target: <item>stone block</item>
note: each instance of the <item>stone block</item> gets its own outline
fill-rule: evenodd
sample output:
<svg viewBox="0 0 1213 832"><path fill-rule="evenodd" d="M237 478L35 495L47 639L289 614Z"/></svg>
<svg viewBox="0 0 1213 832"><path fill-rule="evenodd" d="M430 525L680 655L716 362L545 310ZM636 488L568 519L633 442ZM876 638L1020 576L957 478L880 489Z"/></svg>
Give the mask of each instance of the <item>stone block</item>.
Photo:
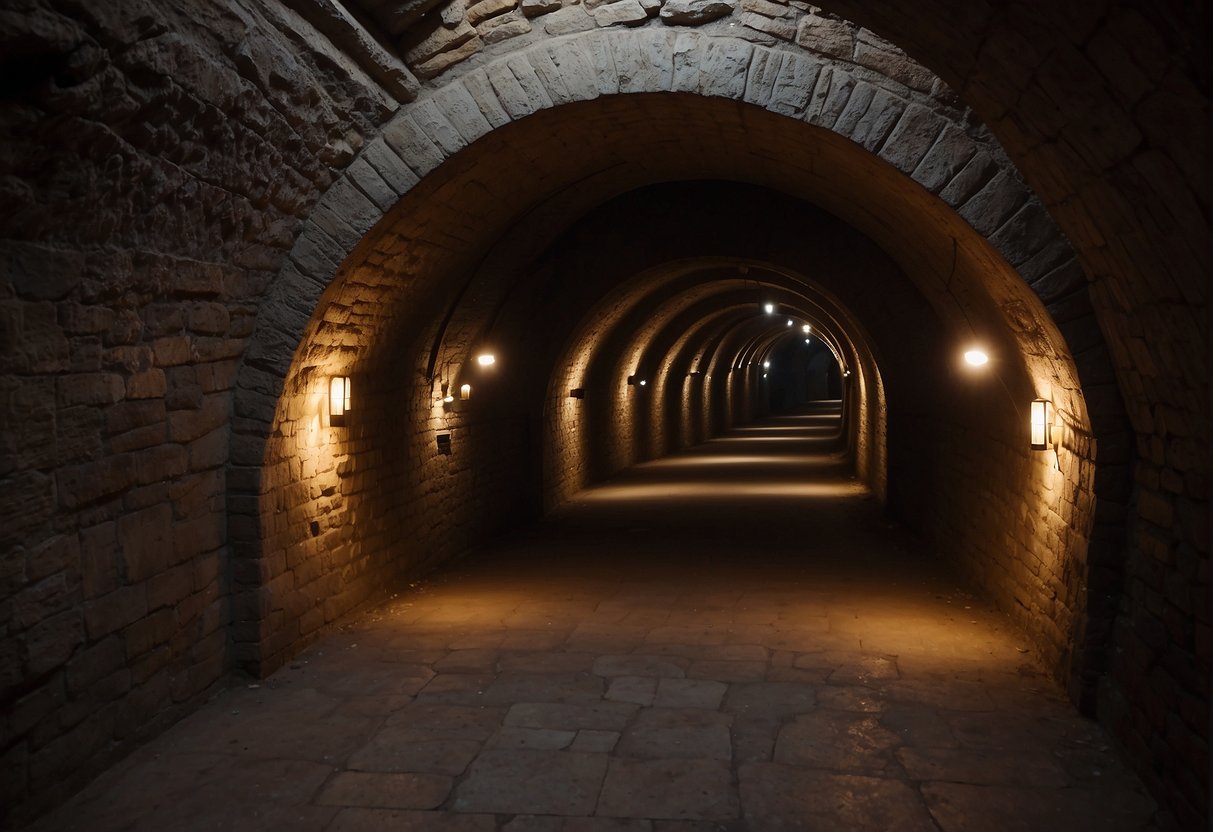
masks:
<svg viewBox="0 0 1213 832"><path fill-rule="evenodd" d="M422 78L434 78L461 61L465 61L481 50L485 43L478 35L463 44L445 52L440 52L435 56L415 65L414 70Z"/></svg>
<svg viewBox="0 0 1213 832"><path fill-rule="evenodd" d="M166 381L164 371L158 368L153 368L136 373L126 379L126 397L133 400L163 398L166 390Z"/></svg>
<svg viewBox="0 0 1213 832"><path fill-rule="evenodd" d="M47 619L33 626L20 637L27 658L25 665L27 678L42 675L64 664L85 640L85 631L79 610L71 609Z"/></svg>
<svg viewBox="0 0 1213 832"><path fill-rule="evenodd" d="M855 26L846 21L832 18L826 18L811 12L803 16L797 25L796 42L806 49L841 59L850 60L853 56L855 44Z"/></svg>
<svg viewBox="0 0 1213 832"><path fill-rule="evenodd" d="M781 40L792 41L796 38L796 26L787 20L773 19L751 12L742 12L738 17L738 22L750 29L771 35Z"/></svg>
<svg viewBox="0 0 1213 832"><path fill-rule="evenodd" d="M116 403L123 399L126 387L122 376L114 373L83 373L59 377L56 387L56 401L60 407L69 407L75 405L106 405Z"/></svg>
<svg viewBox="0 0 1213 832"><path fill-rule="evenodd" d="M704 24L731 15L736 7L735 0L666 0L660 11L660 18L666 25L692 26Z"/></svg>
<svg viewBox="0 0 1213 832"><path fill-rule="evenodd" d="M117 520L118 543L121 549L125 575L129 581L139 582L165 570L170 562L172 546L172 525L171 508L167 505L159 505L144 510L126 514Z"/></svg>
<svg viewBox="0 0 1213 832"><path fill-rule="evenodd" d="M443 53L454 51L476 36L475 28L470 22L464 20L453 26L439 25L426 28L418 27L415 33L410 31L401 45L407 62L419 65L431 60Z"/></svg>
<svg viewBox="0 0 1213 832"><path fill-rule="evenodd" d="M526 34L532 31L532 24L519 10L484 21L478 28L481 38L485 44L489 45Z"/></svg>
<svg viewBox="0 0 1213 832"><path fill-rule="evenodd" d="M84 619L90 639L97 640L109 634L117 632L145 615L147 611L145 586L140 585L122 587L93 601L84 603Z"/></svg>
<svg viewBox="0 0 1213 832"><path fill-rule="evenodd" d="M545 33L554 36L566 35L589 30L595 28L597 24L581 4L566 6L545 16L543 29Z"/></svg>
<svg viewBox="0 0 1213 832"><path fill-rule="evenodd" d="M560 9L563 4L562 0L521 0L521 10L526 17L532 18L551 13Z"/></svg>
<svg viewBox="0 0 1213 832"><path fill-rule="evenodd" d="M485 21L517 8L519 0L479 0L467 9L467 21L478 28Z"/></svg>
<svg viewBox="0 0 1213 832"><path fill-rule="evenodd" d="M621 24L635 24L647 20L648 14L637 0L618 0L590 10L590 14L596 24L603 27Z"/></svg>

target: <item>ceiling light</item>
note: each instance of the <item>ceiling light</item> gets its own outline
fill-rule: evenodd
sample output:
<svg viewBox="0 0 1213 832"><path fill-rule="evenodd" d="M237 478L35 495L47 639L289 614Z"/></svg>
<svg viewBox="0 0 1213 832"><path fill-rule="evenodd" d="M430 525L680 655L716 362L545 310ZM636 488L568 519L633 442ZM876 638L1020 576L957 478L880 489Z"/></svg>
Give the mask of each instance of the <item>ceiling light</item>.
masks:
<svg viewBox="0 0 1213 832"><path fill-rule="evenodd" d="M476 357L477 363L481 366L490 366L495 364L495 355L491 353L482 353Z"/></svg>
<svg viewBox="0 0 1213 832"><path fill-rule="evenodd" d="M806 324L802 325L802 331L806 334L808 334L811 330L811 325L806 323Z"/></svg>
<svg viewBox="0 0 1213 832"><path fill-rule="evenodd" d="M766 314L773 314L775 310L774 304L769 302L764 304L763 308Z"/></svg>
<svg viewBox="0 0 1213 832"><path fill-rule="evenodd" d="M790 327L794 325L794 321L792 319L788 319L786 323L787 326Z"/></svg>
<svg viewBox="0 0 1213 832"><path fill-rule="evenodd" d="M982 366L988 363L989 359L988 355L981 349L974 348L967 350L964 354L964 359L967 364L974 367Z"/></svg>

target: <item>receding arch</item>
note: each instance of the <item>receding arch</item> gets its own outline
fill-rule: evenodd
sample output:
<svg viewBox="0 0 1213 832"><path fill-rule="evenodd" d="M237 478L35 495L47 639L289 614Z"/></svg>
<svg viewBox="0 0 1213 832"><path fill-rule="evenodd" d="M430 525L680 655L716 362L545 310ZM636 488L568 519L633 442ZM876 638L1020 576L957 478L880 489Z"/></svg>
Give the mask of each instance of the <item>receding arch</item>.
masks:
<svg viewBox="0 0 1213 832"><path fill-rule="evenodd" d="M922 165L958 127L917 100L873 95L863 103L865 116L879 99L881 140L871 144L873 125L842 118L855 100L811 97L788 115L785 100L759 107L763 87L747 83L756 64L774 60L772 50L725 38L611 31L544 45L544 57L565 49L571 62L609 48L614 72L591 74L540 109L493 107L471 75L403 110L324 197L307 224L263 314L237 391L238 436L232 460L242 475L233 477L236 601L241 658L262 670L275 666L337 616L371 595L390 571L430 567L506 521L507 510L483 517L479 526L443 528L423 559L390 557L392 524L381 512L361 521L357 540L348 530L348 511L375 489L416 490L415 470L432 450L421 438L458 420L434 396L438 380L410 358L438 347L463 359L442 362L447 379L464 374L467 356L510 291L507 276L547 247L573 218L614 197L654 181L735 178L808 198L864 232L889 253L948 330L984 340L1006 359L1011 388L1021 401L1039 393L1061 400L1069 417L1067 446L1080 469L1093 463L1088 416L1077 369L1055 325L1024 285L1071 274L1069 248L994 145L969 138L953 159ZM348 448L368 444L370 424L354 428L349 439L337 439L322 426L320 386L327 375L349 371L365 394L359 405L397 414L419 430L411 445L373 451L392 464L394 475L372 485ZM1071 655L1071 602L1044 639L1048 661L1067 678L1085 677L1087 657ZM483 268L514 227L531 230L502 273ZM424 513L468 486L466 471L420 498L414 512ZM521 412L512 416L523 429L507 464L526 465L538 433ZM785 66L816 63L815 82L847 71L786 50L776 57ZM1067 551L1082 553L1092 509L1088 496L1075 495L1082 518ZM1020 578L1004 571L975 577L1011 597ZM620 56L658 67L642 78L618 75ZM998 406L983 404L991 421L1014 435L1019 424ZM582 154L569 160L544 154L570 140L581 143ZM307 582L297 583L290 557L323 563L303 569ZM318 536L300 531L305 516L324 517ZM668 145L674 130L700 153ZM1065 591L1081 605L1082 578ZM1020 452L1007 444L1005 465L1015 466ZM973 160L980 153L985 174L973 179ZM417 278L454 276L454 287ZM1018 497L1004 495L997 501L1007 513ZM541 60L530 52L511 58L511 73L519 60ZM993 230L983 239L968 217ZM283 360L295 343L293 367Z"/></svg>

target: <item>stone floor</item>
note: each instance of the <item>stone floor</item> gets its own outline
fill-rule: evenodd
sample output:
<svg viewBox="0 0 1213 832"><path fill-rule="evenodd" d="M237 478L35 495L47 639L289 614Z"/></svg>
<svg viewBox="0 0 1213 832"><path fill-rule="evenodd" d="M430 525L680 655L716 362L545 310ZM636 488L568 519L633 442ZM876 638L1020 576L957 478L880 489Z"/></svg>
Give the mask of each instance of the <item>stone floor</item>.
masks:
<svg viewBox="0 0 1213 832"><path fill-rule="evenodd" d="M680 455L637 467L552 516L347 625L259 684L237 685L142 749L37 825L36 829L138 830L651 830L657 832L716 830L1152 830L1153 805L1096 725L1078 715L1043 674L1022 634L918 551L908 535L882 522L876 505L831 452L832 417L811 414L748 427Z"/></svg>

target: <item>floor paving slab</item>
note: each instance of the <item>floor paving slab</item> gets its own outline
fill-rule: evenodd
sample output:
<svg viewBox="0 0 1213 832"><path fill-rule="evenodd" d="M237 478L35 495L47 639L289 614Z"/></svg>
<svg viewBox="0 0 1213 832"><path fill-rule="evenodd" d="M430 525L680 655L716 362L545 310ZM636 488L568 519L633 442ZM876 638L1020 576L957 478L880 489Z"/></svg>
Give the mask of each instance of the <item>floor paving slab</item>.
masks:
<svg viewBox="0 0 1213 832"><path fill-rule="evenodd" d="M1025 636L951 572L883 521L878 504L849 475L826 425L789 419L751 427L673 457L639 465L454 567L404 588L390 604L352 616L265 680L235 679L207 705L145 745L33 827L36 831L209 830L612 832L766 832L770 830L884 830L1077 832L1152 828L1153 803L1100 726L1078 715L1042 669Z"/></svg>
<svg viewBox="0 0 1213 832"><path fill-rule="evenodd" d="M587 816L594 812L608 760L605 755L570 751L503 750L494 749L486 751L476 759L466 777L456 789L452 807L457 812L530 813L576 816Z"/></svg>
<svg viewBox="0 0 1213 832"><path fill-rule="evenodd" d="M728 820L739 816L739 804L733 776L728 764L721 761L688 759L668 760L634 760L613 758L598 802L597 815L659 819L683 819Z"/></svg>

